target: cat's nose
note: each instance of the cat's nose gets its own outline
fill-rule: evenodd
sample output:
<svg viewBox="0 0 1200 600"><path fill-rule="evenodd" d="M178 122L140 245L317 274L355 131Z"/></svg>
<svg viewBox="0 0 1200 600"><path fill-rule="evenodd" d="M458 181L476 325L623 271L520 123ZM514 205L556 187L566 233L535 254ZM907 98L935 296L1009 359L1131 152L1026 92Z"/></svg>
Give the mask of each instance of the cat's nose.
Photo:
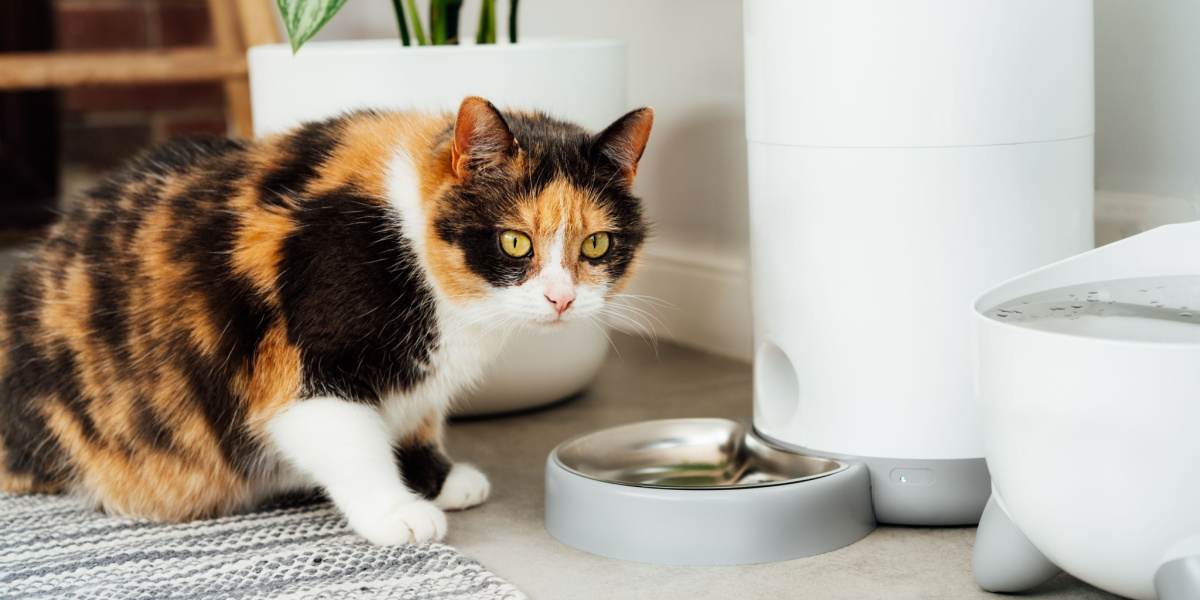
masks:
<svg viewBox="0 0 1200 600"><path fill-rule="evenodd" d="M575 298L574 291L566 291L564 292L554 292L544 294L545 299L554 306L557 312L560 316L570 308Z"/></svg>

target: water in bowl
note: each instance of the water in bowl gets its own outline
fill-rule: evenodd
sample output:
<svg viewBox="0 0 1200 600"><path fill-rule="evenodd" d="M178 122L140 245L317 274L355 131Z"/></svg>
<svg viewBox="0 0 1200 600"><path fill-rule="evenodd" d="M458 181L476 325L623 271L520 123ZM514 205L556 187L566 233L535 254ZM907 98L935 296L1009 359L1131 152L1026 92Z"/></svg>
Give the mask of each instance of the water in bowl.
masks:
<svg viewBox="0 0 1200 600"><path fill-rule="evenodd" d="M1133 278L1095 282L1047 290L1012 300L988 310L986 314L993 319L1035 329L1106 339L1174 343L1200 343L1200 275L1179 275L1147 278Z"/></svg>

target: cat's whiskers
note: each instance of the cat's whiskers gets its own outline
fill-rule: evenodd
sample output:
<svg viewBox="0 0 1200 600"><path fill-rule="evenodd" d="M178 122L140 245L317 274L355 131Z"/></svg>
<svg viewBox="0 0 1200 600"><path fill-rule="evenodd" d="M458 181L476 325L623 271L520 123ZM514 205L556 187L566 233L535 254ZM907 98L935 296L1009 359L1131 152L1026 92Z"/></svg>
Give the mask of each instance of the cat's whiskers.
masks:
<svg viewBox="0 0 1200 600"><path fill-rule="evenodd" d="M665 331L667 335L671 336L671 329L654 311L664 307L675 307L668 302L656 299L651 296L644 296L617 294L613 298L607 305L622 310L631 312L647 320L657 328ZM635 305L635 301L642 301L649 305L645 308Z"/></svg>
<svg viewBox="0 0 1200 600"><path fill-rule="evenodd" d="M585 321L600 332L605 338L607 342L616 354L618 358L622 358L621 353L610 333L607 326L600 320L601 316L599 313L588 315L585 319Z"/></svg>
<svg viewBox="0 0 1200 600"><path fill-rule="evenodd" d="M621 324L627 324L629 329L654 349L656 356L658 355L658 345L657 334L651 326L639 320L639 315L621 312L621 308L609 304L601 310L600 315L606 319L611 320L608 324L616 328L621 328Z"/></svg>
<svg viewBox="0 0 1200 600"><path fill-rule="evenodd" d="M614 326L624 323L633 327L635 331L647 334L653 334L654 330L650 323L647 323L641 320L644 316L638 313L630 311L625 307L614 305L607 305L600 310L600 314L606 317L612 318L618 321Z"/></svg>
<svg viewBox="0 0 1200 600"><path fill-rule="evenodd" d="M656 348L660 330L667 335L671 336L670 330L662 320L651 314L634 312L631 316L627 317L632 321L641 324L644 337L648 337L652 339L652 343Z"/></svg>
<svg viewBox="0 0 1200 600"><path fill-rule="evenodd" d="M610 295L612 299L617 299L644 302L660 308L665 308L675 310L678 306L668 301L654 296L622 292Z"/></svg>

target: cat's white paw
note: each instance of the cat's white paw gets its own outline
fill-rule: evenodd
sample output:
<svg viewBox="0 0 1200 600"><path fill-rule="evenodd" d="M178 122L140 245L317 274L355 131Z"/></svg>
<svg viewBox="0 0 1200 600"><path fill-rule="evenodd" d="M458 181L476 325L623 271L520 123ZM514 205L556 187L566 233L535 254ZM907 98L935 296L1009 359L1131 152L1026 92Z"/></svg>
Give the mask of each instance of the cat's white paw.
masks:
<svg viewBox="0 0 1200 600"><path fill-rule="evenodd" d="M364 522L351 521L351 525L354 530L373 544L380 545L395 545L441 541L445 536L447 529L447 520L442 510L429 501L423 500L405 500L395 504L381 515Z"/></svg>
<svg viewBox="0 0 1200 600"><path fill-rule="evenodd" d="M433 503L445 510L461 510L478 505L486 501L490 493L490 483L485 475L472 465L459 463L453 465L444 483L440 493Z"/></svg>

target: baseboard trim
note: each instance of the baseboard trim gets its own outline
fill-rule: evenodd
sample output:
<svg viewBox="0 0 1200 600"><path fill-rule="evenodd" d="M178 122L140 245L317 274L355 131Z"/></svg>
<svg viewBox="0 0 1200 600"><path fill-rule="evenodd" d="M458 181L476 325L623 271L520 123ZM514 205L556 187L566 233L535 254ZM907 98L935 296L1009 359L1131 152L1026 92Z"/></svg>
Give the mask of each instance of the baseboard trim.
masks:
<svg viewBox="0 0 1200 600"><path fill-rule="evenodd" d="M1095 230L1097 246L1104 245L1148 230L1162 225L1200 220L1200 201L1171 196L1101 190L1096 190L1095 203Z"/></svg>

